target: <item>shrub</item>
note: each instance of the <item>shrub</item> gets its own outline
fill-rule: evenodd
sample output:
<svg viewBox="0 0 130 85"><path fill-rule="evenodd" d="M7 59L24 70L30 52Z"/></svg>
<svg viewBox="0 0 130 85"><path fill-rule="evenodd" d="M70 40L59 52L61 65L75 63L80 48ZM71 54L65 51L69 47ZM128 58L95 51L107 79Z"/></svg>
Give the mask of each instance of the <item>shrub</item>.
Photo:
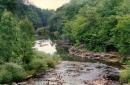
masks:
<svg viewBox="0 0 130 85"><path fill-rule="evenodd" d="M34 57L33 57L31 62L28 66L28 67L25 68L30 68L30 70L35 70L36 72L41 71L45 71L49 68L54 68L56 64L59 60L59 56L55 55L51 55L53 56L43 53L44 52L36 52Z"/></svg>
<svg viewBox="0 0 130 85"><path fill-rule="evenodd" d="M49 69L50 68L54 68L56 64L56 62L51 58L47 58L46 61Z"/></svg>
<svg viewBox="0 0 130 85"><path fill-rule="evenodd" d="M3 74L1 75L0 76L1 77L0 80L2 82L6 82L7 83L13 81L18 81L23 80L26 76L26 72L25 71L21 66L14 63L6 63L2 65L1 64L0 70L1 68L0 72L2 72L0 74Z"/></svg>
<svg viewBox="0 0 130 85"><path fill-rule="evenodd" d="M120 82L124 83L128 83L126 82L130 81L130 68L126 68L126 69L121 70L120 75Z"/></svg>
<svg viewBox="0 0 130 85"><path fill-rule="evenodd" d="M57 64L60 59L58 55L50 55L46 54L43 52L35 51L34 54L36 54L32 56L34 57L32 58L30 63L26 64L24 64L24 68L25 68L27 73L29 74L27 75L34 75L38 73L39 72L46 72L46 70L48 70L50 68L54 68L56 64Z"/></svg>
<svg viewBox="0 0 130 85"><path fill-rule="evenodd" d="M47 62L46 64L45 60L37 58L33 59L29 66L30 66L31 70L35 70L37 72L42 71L40 70L45 71L47 70Z"/></svg>
<svg viewBox="0 0 130 85"><path fill-rule="evenodd" d="M52 57L55 62L57 63L61 60L60 55L55 55L57 54L53 55L53 57Z"/></svg>
<svg viewBox="0 0 130 85"><path fill-rule="evenodd" d="M12 76L11 72L10 72L6 69L1 69L0 72L0 83L7 83L12 81Z"/></svg>
<svg viewBox="0 0 130 85"><path fill-rule="evenodd" d="M56 64L57 64L60 59L58 55L52 55L54 56L50 56L47 58L46 59L47 64L49 68L54 68Z"/></svg>

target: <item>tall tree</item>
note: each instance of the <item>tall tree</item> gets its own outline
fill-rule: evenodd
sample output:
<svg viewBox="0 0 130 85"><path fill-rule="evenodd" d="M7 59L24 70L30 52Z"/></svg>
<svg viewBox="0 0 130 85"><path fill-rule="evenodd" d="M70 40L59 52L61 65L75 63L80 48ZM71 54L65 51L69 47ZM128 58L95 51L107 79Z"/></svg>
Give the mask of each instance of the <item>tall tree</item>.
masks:
<svg viewBox="0 0 130 85"><path fill-rule="evenodd" d="M21 51L22 53L21 54L23 57L23 59L22 59L24 63L29 63L31 58L33 54L32 48L34 44L34 39L35 41L34 36L34 28L31 22L26 18L26 19L21 20L18 25L19 25L20 31L21 38L20 36Z"/></svg>
<svg viewBox="0 0 130 85"><path fill-rule="evenodd" d="M15 52L17 48L16 47L18 43L19 33L19 28L17 26L17 22L13 15L12 14L12 13L5 11L2 16L0 22L0 56L3 60L8 61L12 58L14 58L18 57L17 52Z"/></svg>
<svg viewBox="0 0 130 85"><path fill-rule="evenodd" d="M119 49L119 53L122 53L120 54L124 56L125 55L126 56L130 54L130 37L129 39L130 33L130 15L126 15L128 16L118 17L118 23L114 29L113 30L113 39L117 48Z"/></svg>

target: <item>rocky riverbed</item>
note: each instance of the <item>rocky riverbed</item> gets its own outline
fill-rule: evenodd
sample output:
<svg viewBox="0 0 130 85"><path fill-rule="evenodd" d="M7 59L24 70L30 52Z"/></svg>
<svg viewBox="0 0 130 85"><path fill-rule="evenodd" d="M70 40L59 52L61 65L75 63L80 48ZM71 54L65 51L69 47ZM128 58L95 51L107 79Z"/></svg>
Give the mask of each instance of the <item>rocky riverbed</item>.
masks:
<svg viewBox="0 0 130 85"><path fill-rule="evenodd" d="M81 59L86 60L90 59L88 60L102 61L109 63L117 64L120 65L121 58L119 54L112 52L114 53L100 53L92 52L81 49L75 48L76 47L71 47L69 50L69 54L75 58L78 57Z"/></svg>
<svg viewBox="0 0 130 85"><path fill-rule="evenodd" d="M122 85L118 82L119 76L119 69L114 67L108 66L104 64L98 63L93 63L85 62L87 63L81 62L64 61L61 62L57 65L55 69L48 71L44 76L44 74L39 76L36 78L30 79L29 81L25 82L19 83L19 85Z"/></svg>

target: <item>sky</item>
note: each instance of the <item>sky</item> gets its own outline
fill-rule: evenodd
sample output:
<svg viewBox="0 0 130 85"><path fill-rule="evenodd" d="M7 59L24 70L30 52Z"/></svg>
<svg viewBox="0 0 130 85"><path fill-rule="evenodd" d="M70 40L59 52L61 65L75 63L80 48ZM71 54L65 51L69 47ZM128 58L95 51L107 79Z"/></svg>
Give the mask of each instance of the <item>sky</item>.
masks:
<svg viewBox="0 0 130 85"><path fill-rule="evenodd" d="M64 4L68 3L70 0L29 0L29 2L30 2L34 5L42 9L54 9L55 10L60 7Z"/></svg>

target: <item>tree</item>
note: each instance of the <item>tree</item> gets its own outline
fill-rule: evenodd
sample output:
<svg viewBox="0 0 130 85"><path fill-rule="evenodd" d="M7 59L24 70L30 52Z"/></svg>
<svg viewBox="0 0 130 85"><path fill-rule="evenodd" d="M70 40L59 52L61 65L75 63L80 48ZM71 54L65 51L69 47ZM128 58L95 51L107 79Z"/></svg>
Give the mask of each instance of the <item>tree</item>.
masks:
<svg viewBox="0 0 130 85"><path fill-rule="evenodd" d="M56 31L57 31L59 35L57 36L61 35L62 36L56 38L67 39L69 39L75 45L85 44L87 49L89 50L96 51L119 51L122 55L122 53L124 54L129 53L126 51L129 51L129 47L124 53L125 50L120 50L126 48L124 47L120 47L121 43L120 42L120 46L118 40L119 38L119 35L122 36L122 41L119 40L121 42L124 44L123 46L125 46L124 40L125 41L128 37L125 36L129 33L124 33L130 31L127 29L128 31L122 30L121 32L123 33L119 34L118 32L116 33L117 32L112 30L114 30L119 28L120 24L124 25L123 29L124 28L127 28L124 22L129 23L129 19L124 17L129 16L130 12L129 5L129 0L80 0L82 1L76 0L72 0L70 3L63 6L56 11L56 18L54 18L50 21L53 21L53 23L50 23L51 28L50 28L53 32ZM117 19L117 17L124 18L123 20L122 23L120 19ZM128 19L128 22L125 21L125 19ZM125 43L128 44L127 47L129 44L130 43ZM57 23L58 21L58 25ZM118 28L117 27L118 25Z"/></svg>
<svg viewBox="0 0 130 85"><path fill-rule="evenodd" d="M82 42L81 35L82 30L83 31L86 24L85 21L86 21L85 17L81 16L77 16L75 20L69 21L68 20L64 27L63 32L65 33L64 37L68 37L71 41L72 42L76 42L74 43L78 42Z"/></svg>
<svg viewBox="0 0 130 85"><path fill-rule="evenodd" d="M16 47L19 43L18 44L19 32L19 28L17 26L17 22L13 15L12 14L12 13L5 11L2 16L1 18L0 25L0 53L1 51L0 55L1 59L3 59L5 61L10 61L11 59L15 59L19 56L16 51L17 51L17 47Z"/></svg>
<svg viewBox="0 0 130 85"><path fill-rule="evenodd" d="M12 14L12 13L5 11L2 16L1 18L0 25L0 50L1 54L0 55L0 59L2 59L4 61L9 62L9 61L18 63L29 62L33 54L32 49L32 48L34 44L34 29L32 23L27 19L22 20L18 22L14 17Z"/></svg>
<svg viewBox="0 0 130 85"><path fill-rule="evenodd" d="M129 39L130 33L130 15L125 15L127 16L119 17L117 18L118 22L118 23L114 29L113 30L113 39L115 43L115 45L118 49L120 54L124 56L126 56L130 54L130 37Z"/></svg>
<svg viewBox="0 0 130 85"><path fill-rule="evenodd" d="M15 8L16 4L16 0L0 0L0 5L4 6L5 8L9 10L13 10Z"/></svg>
<svg viewBox="0 0 130 85"><path fill-rule="evenodd" d="M22 53L21 54L23 57L23 59L22 59L24 63L29 63L31 59L31 58L33 55L33 53L32 48L34 44L34 39L35 41L34 36L34 28L31 22L27 19L28 18L21 20L18 24L19 29L20 27L20 39L21 49L20 49Z"/></svg>

